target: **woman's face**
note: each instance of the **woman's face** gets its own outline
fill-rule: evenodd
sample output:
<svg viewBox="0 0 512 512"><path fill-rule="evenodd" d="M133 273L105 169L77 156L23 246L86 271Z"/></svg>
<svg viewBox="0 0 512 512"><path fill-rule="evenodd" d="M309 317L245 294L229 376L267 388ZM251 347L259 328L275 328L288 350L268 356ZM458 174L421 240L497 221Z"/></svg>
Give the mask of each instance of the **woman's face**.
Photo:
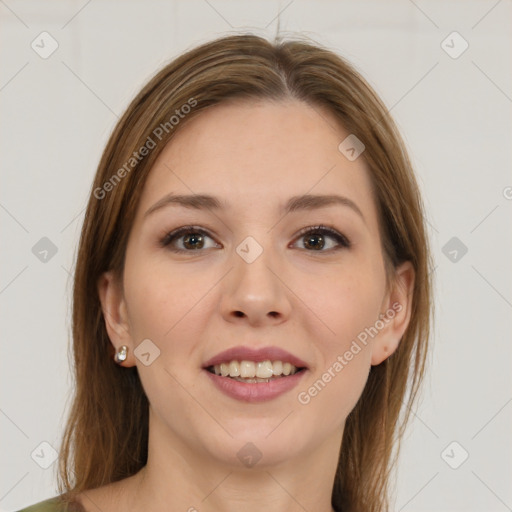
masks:
<svg viewBox="0 0 512 512"><path fill-rule="evenodd" d="M261 466L294 459L332 442L339 446L345 420L363 391L371 364L378 364L394 350L407 324L407 293L387 293L383 255L368 171L362 156L351 162L337 147L347 136L327 111L295 101L273 103L236 101L208 109L180 130L159 156L145 184L127 247L122 294L108 273L99 287L112 344L130 346L125 366L136 365L151 406L151 436L195 455L231 465L247 464L250 456ZM271 382L246 383L225 375L215 376L207 366L213 362L224 362L223 373L259 370L259 375L280 374ZM304 369L288 377L281 376L287 363ZM167 235L185 226L193 226L188 232ZM229 355L220 353L235 348Z"/></svg>

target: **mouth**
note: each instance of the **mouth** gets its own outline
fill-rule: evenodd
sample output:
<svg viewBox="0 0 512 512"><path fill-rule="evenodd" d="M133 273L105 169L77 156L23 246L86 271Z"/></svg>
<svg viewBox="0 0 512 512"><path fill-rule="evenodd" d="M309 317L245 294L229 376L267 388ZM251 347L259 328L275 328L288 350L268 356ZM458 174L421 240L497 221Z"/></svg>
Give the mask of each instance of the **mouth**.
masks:
<svg viewBox="0 0 512 512"><path fill-rule="evenodd" d="M233 398L247 402L259 402L273 399L285 393L295 387L307 371L308 367L304 361L284 350L277 347L270 347L259 349L248 347L235 347L218 354L203 365L203 369L214 385L225 394Z"/></svg>
<svg viewBox="0 0 512 512"><path fill-rule="evenodd" d="M232 360L210 366L205 369L215 375L229 378L239 382L254 383L270 382L274 380L284 378L305 370L305 367L298 367L287 361L275 360L277 361L266 360L262 361L236 360Z"/></svg>

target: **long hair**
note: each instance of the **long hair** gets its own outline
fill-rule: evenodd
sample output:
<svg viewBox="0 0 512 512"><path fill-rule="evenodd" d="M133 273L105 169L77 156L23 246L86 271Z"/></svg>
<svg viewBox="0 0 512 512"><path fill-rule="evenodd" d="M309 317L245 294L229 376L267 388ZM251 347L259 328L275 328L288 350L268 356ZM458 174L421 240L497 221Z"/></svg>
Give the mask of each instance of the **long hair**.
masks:
<svg viewBox="0 0 512 512"><path fill-rule="evenodd" d="M235 98L281 100L292 98L329 110L348 132L357 136L365 146L363 156L369 169L378 211L384 258L388 276L400 262L411 261L416 277L412 294L412 312L409 324L396 351L379 365L372 367L362 395L346 420L332 496L332 505L336 510L378 512L388 510L390 476L397 459L399 444L425 372L431 315L431 260L420 193L405 146L387 109L369 85L348 62L328 49L302 39L270 42L256 35L246 34L223 37L191 49L168 64L149 81L131 103L115 127L101 158L91 190L80 238L74 275L72 322L75 392L63 438L59 461L59 488L65 498L72 501L74 494L128 477L139 471L147 462L149 408L136 368L119 367L113 360L113 347L108 338L97 288L98 279L104 271L112 270L121 277L128 238L142 189L151 167L167 142L184 126L208 107Z"/></svg>

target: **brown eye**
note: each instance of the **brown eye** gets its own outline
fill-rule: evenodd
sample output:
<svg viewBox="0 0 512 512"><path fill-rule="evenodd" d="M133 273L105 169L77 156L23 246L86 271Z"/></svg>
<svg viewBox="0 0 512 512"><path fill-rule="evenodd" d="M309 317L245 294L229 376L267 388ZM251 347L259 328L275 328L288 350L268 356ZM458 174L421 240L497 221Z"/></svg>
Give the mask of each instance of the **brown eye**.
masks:
<svg viewBox="0 0 512 512"><path fill-rule="evenodd" d="M219 247L219 245L213 241L212 237L208 233L201 229L190 226L182 227L167 234L160 242L161 247L166 247L175 252L190 252L198 250L207 249L214 247ZM208 240L212 240L213 243L208 246Z"/></svg>
<svg viewBox="0 0 512 512"><path fill-rule="evenodd" d="M321 250L325 245L325 241L323 235L317 234L312 234L305 237L304 236L305 241L304 242L305 247L308 248L316 250Z"/></svg>
<svg viewBox="0 0 512 512"><path fill-rule="evenodd" d="M303 248L309 251L326 252L350 247L350 242L344 235L333 229L325 226L304 228L300 233L299 240L303 240Z"/></svg>
<svg viewBox="0 0 512 512"><path fill-rule="evenodd" d="M203 247L204 245L204 238L202 234L194 233L190 233L183 236L183 245L188 249L199 249Z"/></svg>

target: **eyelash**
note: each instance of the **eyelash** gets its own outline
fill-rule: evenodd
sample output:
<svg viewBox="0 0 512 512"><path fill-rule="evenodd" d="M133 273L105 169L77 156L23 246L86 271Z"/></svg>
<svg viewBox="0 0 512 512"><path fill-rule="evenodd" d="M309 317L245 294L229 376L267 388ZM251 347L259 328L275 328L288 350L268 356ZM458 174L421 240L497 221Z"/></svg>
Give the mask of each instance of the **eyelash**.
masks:
<svg viewBox="0 0 512 512"><path fill-rule="evenodd" d="M351 242L347 237L336 230L330 227L323 225L303 228L299 233L297 239L302 238L309 234L326 235L334 239L340 246L326 250L315 250L301 249L309 252L318 252L323 253L335 251L345 248L346 249L351 248ZM196 234L205 235L213 239L207 231L193 226L184 226L166 234L160 241L160 246L165 247L173 252L180 253L193 253L200 250L194 249L190 250L173 248L170 246L172 242L187 234Z"/></svg>

